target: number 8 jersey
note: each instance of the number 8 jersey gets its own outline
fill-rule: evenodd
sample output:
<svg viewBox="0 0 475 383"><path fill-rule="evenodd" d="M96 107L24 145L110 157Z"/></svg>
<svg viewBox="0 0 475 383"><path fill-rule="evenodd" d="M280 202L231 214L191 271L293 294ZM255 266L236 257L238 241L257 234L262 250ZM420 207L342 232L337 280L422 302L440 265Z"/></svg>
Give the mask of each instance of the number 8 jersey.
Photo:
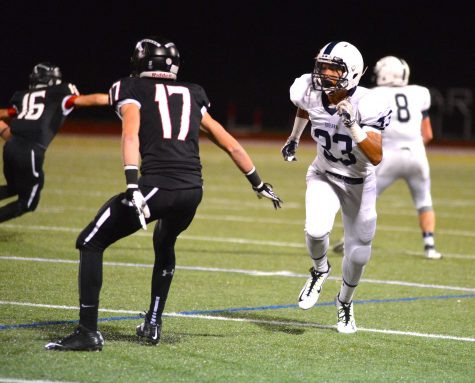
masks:
<svg viewBox="0 0 475 383"><path fill-rule="evenodd" d="M295 80L290 89L290 99L297 107L308 112L311 125L311 136L317 143L317 156L312 165L322 172L330 171L345 176L355 178L361 178L374 171L374 167L352 139L347 129L343 124L337 112L335 105L330 105L328 98L324 92L315 90L312 85L311 74L305 74ZM374 96L372 91L366 88L358 86L349 91L349 99L355 111L356 121L364 131L371 131L382 133L391 120L391 109L386 98L379 98Z"/></svg>
<svg viewBox="0 0 475 383"><path fill-rule="evenodd" d="M429 90L425 87L417 85L408 85L406 86L379 86L373 89L379 97L388 99L393 110L393 117L387 131L384 136L383 145L383 149L399 149L405 147L425 153L425 148L421 131L421 123L423 119L429 115L428 112L431 105L431 98Z"/></svg>
<svg viewBox="0 0 475 383"><path fill-rule="evenodd" d="M135 103L140 109L140 128L139 133L141 164L141 184L158 186L163 189L171 190L196 188L202 186L201 164L198 145L200 126L202 117L209 107L209 101L202 87L195 84L162 79L143 77L126 77L113 84L109 92L111 102L120 117L120 106L129 103Z"/></svg>

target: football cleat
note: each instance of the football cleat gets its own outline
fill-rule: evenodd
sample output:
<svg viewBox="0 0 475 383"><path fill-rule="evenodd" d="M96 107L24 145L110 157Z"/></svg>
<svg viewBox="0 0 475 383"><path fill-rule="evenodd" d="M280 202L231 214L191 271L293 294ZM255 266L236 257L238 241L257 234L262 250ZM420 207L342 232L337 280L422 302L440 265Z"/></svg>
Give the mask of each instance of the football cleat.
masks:
<svg viewBox="0 0 475 383"><path fill-rule="evenodd" d="M344 303L339 300L339 295L337 295L335 302L336 303L338 320L337 323L337 332L342 333L348 334L355 333L357 329L354 317L353 308L353 302L348 303Z"/></svg>
<svg viewBox="0 0 475 383"><path fill-rule="evenodd" d="M433 248L429 248L425 250L425 257L429 259L440 259L442 258L442 254L438 252Z"/></svg>
<svg viewBox="0 0 475 383"><path fill-rule="evenodd" d="M141 338L144 338L145 341L153 345L157 345L159 342L161 334L161 319L159 323L150 323L150 322L146 315L143 323L136 327L136 335Z"/></svg>
<svg viewBox="0 0 475 383"><path fill-rule="evenodd" d="M88 329L81 325L79 325L74 332L55 342L51 342L45 345L45 350L72 351L101 351L104 344L104 340L102 334L98 331L92 331Z"/></svg>
<svg viewBox="0 0 475 383"><path fill-rule="evenodd" d="M330 264L327 261L328 269L326 272L319 272L314 269L314 267L310 268L311 277L307 279L307 280L299 295L298 304L300 308L305 310L310 308L314 306L317 302L320 294L322 290L322 286L330 274L331 268Z"/></svg>

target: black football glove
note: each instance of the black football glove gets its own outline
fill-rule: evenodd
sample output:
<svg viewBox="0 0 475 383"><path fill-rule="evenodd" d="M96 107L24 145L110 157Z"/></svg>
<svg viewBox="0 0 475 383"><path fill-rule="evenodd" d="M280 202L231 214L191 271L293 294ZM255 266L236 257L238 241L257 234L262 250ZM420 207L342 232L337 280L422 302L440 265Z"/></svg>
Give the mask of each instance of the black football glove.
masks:
<svg viewBox="0 0 475 383"><path fill-rule="evenodd" d="M261 183L263 184L259 187L252 187L253 189L256 193L259 199L263 197L267 198L271 200L273 204L275 209L280 208L283 202L274 192L271 185L268 183Z"/></svg>
<svg viewBox="0 0 475 383"><path fill-rule="evenodd" d="M298 142L294 140L289 139L283 147L282 146L281 152L283 156L285 161L297 161L297 158L295 157L297 146L298 148Z"/></svg>

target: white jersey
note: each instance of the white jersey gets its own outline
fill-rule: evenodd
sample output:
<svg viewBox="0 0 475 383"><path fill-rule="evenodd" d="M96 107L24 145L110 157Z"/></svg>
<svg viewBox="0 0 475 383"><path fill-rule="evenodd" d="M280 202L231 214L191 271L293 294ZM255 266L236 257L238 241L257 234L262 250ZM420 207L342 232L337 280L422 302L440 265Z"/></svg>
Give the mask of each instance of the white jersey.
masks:
<svg viewBox="0 0 475 383"><path fill-rule="evenodd" d="M311 79L311 74L305 74L295 80L290 89L290 99L297 107L308 112L311 123L311 136L317 143L317 156L312 165L323 173L327 171L354 178L364 177L374 171L374 167L350 136L348 130L343 124L334 105L330 105L326 96L320 91L314 90ZM391 109L386 98L373 97L373 92L366 88L358 86L354 89L349 98L355 112L357 122L363 130L381 133L389 123L391 116Z"/></svg>
<svg viewBox="0 0 475 383"><path fill-rule="evenodd" d="M404 148L408 148L415 151L425 151L421 130L421 121L428 113L431 103L430 93L428 89L424 87L416 85L410 85L406 86L396 87L381 86L374 88L372 91L382 98L386 98L390 103L393 113L390 125L387 128L383 137L383 150L388 150Z"/></svg>

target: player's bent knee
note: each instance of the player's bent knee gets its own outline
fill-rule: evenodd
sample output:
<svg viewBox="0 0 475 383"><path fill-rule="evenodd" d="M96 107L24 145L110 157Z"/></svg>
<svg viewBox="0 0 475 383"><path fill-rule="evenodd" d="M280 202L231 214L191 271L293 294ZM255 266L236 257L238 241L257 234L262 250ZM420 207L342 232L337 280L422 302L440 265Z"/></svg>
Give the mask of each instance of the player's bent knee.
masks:
<svg viewBox="0 0 475 383"><path fill-rule="evenodd" d="M345 255L346 256L347 256L352 263L359 267L361 267L365 266L369 262L371 255L371 247L370 245L367 245L363 246L353 246L352 248L345 250L347 251Z"/></svg>
<svg viewBox="0 0 475 383"><path fill-rule="evenodd" d="M329 230L322 227L314 226L307 226L305 230L305 234L312 239L317 240L322 240L326 238L329 234Z"/></svg>

